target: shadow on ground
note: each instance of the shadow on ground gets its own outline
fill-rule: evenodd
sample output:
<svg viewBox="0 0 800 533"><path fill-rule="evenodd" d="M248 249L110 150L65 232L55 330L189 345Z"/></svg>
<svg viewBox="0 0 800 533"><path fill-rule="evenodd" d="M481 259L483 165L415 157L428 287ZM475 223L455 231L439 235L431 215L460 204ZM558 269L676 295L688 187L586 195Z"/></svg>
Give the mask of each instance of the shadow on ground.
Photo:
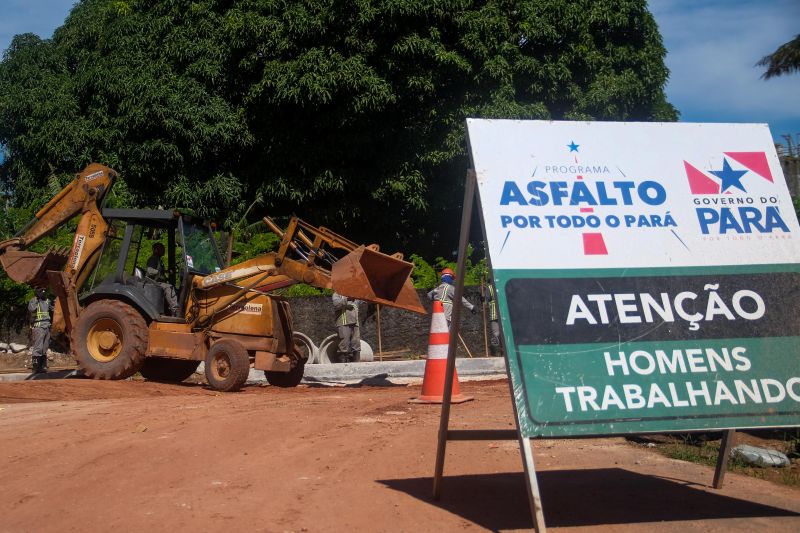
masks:
<svg viewBox="0 0 800 533"><path fill-rule="evenodd" d="M66 369L64 370L57 370L39 373L31 373L23 380L28 381L68 379L87 379L79 369Z"/></svg>
<svg viewBox="0 0 800 533"><path fill-rule="evenodd" d="M548 527L562 527L735 518L800 516L792 511L732 497L707 492L699 486L684 481L638 474L624 469L606 469L545 471L538 474L546 523ZM415 478L378 481L390 488L427 502L493 531L534 527L530 515L523 473L498 473L444 477L442 488L442 498L437 502L431 498L432 478Z"/></svg>

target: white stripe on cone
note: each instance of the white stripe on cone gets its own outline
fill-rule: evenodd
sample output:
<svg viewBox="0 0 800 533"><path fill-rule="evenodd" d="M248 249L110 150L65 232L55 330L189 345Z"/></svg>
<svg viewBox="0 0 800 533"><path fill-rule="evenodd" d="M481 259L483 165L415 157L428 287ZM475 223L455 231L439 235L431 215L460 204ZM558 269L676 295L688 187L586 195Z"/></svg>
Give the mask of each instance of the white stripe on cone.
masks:
<svg viewBox="0 0 800 533"><path fill-rule="evenodd" d="M448 350L448 344L429 345L427 357L429 359L446 359Z"/></svg>
<svg viewBox="0 0 800 533"><path fill-rule="evenodd" d="M446 319L443 311L433 313L432 318L430 333L448 333L448 327Z"/></svg>
<svg viewBox="0 0 800 533"><path fill-rule="evenodd" d="M427 359L446 359L448 350L449 340L449 330L445 316L442 307L434 304L434 310L439 307L440 311L435 311L432 315L432 319L430 331L430 335L439 334L445 341L439 344L434 344L429 341L429 345L427 355ZM441 334L445 334L443 337Z"/></svg>

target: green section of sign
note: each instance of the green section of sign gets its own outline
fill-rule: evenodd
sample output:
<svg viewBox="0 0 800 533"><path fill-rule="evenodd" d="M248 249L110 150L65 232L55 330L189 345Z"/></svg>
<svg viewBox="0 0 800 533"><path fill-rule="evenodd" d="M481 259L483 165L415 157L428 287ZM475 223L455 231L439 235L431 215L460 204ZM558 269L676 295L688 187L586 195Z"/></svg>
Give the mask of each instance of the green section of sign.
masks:
<svg viewBox="0 0 800 533"><path fill-rule="evenodd" d="M612 343L515 345L511 319L504 296L506 283L512 279L563 278L571 277L564 271L495 271L501 318L508 354L508 359L521 430L528 437L577 436L800 425L800 337L736 338L734 327L729 338L702 338L674 341L670 340L648 341L625 339ZM782 265L779 269L771 266L700 268L580 271L584 277L691 275L798 272L798 265ZM525 327L536 328L538 324L532 323Z"/></svg>
<svg viewBox="0 0 800 533"><path fill-rule="evenodd" d="M582 345L519 347L522 386L526 392L528 422L544 434L565 434L638 432L737 426L746 427L762 425L796 425L800 419L800 370L796 361L800 361L800 337L785 338L633 343L606 346Z"/></svg>

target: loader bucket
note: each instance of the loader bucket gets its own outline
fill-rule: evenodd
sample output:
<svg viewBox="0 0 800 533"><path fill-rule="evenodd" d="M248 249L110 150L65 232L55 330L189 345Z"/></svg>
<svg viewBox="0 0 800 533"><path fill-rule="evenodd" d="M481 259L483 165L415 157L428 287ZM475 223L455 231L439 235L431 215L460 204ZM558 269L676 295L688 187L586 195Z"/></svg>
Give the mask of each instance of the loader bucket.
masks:
<svg viewBox="0 0 800 533"><path fill-rule="evenodd" d="M47 270L53 270L58 271L62 270L67 260L67 254L62 251L52 250L43 254L22 250L9 249L0 255L0 262L8 276L15 282L44 287L48 286Z"/></svg>
<svg viewBox="0 0 800 533"><path fill-rule="evenodd" d="M362 245L335 263L331 270L331 279L333 290L342 295L388 306L403 309L422 314L426 313L413 286L410 276L414 264L373 250Z"/></svg>

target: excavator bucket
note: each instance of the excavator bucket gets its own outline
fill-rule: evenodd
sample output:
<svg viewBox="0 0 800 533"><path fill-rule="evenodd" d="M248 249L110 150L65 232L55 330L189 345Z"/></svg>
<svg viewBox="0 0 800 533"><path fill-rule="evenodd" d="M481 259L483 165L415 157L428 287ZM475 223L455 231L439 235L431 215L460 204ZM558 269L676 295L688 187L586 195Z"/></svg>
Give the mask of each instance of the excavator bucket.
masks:
<svg viewBox="0 0 800 533"><path fill-rule="evenodd" d="M413 286L410 276L414 264L379 252L364 246L360 246L334 264L331 270L331 281L333 289L338 293L346 296L422 314L426 313Z"/></svg>
<svg viewBox="0 0 800 533"><path fill-rule="evenodd" d="M0 255L0 262L8 276L15 282L27 284L33 286L41 286L46 287L48 283L47 270L61 271L66 263L68 255L66 250L51 250L43 254L22 250L9 249Z"/></svg>

